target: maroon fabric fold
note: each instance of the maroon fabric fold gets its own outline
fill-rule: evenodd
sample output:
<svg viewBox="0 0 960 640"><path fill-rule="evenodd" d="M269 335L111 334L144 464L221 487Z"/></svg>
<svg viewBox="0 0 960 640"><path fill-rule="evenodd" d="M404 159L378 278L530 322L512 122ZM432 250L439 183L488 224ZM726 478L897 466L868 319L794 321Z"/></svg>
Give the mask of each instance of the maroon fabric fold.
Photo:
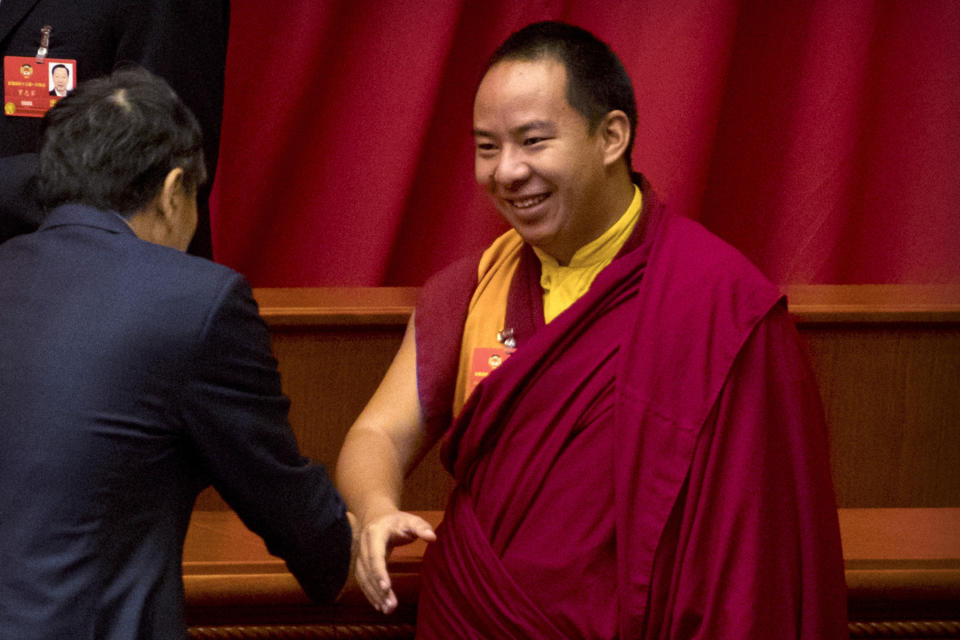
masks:
<svg viewBox="0 0 960 640"><path fill-rule="evenodd" d="M519 345L512 357L480 384L444 438L443 455L458 482L439 535L425 557L418 630L420 637L482 637L677 638L841 638L846 634L845 595L836 511L829 474L825 429L817 390L779 293L742 256L691 221L666 215L658 205L645 212L642 241L600 273L587 295ZM418 353L430 349L430 335L418 335Z"/></svg>
<svg viewBox="0 0 960 640"><path fill-rule="evenodd" d="M631 383L618 386L615 472L621 637L746 639L762 637L819 639L846 637L846 598L835 501L829 471L826 428L816 384L780 295L743 257L686 219L670 218L656 234L639 300L640 312L624 353L618 378Z"/></svg>
<svg viewBox="0 0 960 640"><path fill-rule="evenodd" d="M448 428L452 418L452 399L456 388L458 364L460 349L460 333L465 321L472 293L477 284L477 265L481 257L477 254L452 263L431 278L430 285L420 289L414 321L416 340L416 357L418 393L428 437L437 438Z"/></svg>
<svg viewBox="0 0 960 640"><path fill-rule="evenodd" d="M492 632L499 637L551 637L539 621L546 618L561 637L610 637L616 630L616 596L613 494L609 464L613 455L613 405L620 326L630 315L635 295L626 281L619 288L622 295L609 295L598 304L581 306L579 313L545 326L500 367L510 366L511 373L496 384L480 384L444 443L443 456L451 464L460 487L451 498L443 531L439 541L428 549L420 607L421 637L441 637L454 627L458 637L488 637ZM530 596L511 604L510 626L486 614L490 602L499 602L516 589L486 573L482 581L464 560L478 554L476 536L482 534L485 550L507 568L509 583ZM464 532L464 512L469 512L479 531Z"/></svg>
<svg viewBox="0 0 960 640"><path fill-rule="evenodd" d="M483 640L490 637L493 629L498 637L515 638L561 639L566 637L513 580L487 539L485 532L476 518L469 496L462 492L453 496L438 531L446 539L456 538L456 544L432 545L427 550L432 559L425 563L421 579L432 588L422 590L419 602L418 638L444 640L452 638ZM464 607L462 597L466 594L482 594L484 597L472 598L469 607Z"/></svg>

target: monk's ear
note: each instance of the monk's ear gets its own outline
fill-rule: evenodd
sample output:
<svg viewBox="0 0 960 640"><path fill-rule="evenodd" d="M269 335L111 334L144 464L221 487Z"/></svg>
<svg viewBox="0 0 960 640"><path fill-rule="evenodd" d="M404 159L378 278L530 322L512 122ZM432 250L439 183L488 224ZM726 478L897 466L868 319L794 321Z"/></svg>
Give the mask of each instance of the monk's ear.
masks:
<svg viewBox="0 0 960 640"><path fill-rule="evenodd" d="M602 141L605 166L609 166L619 161L624 155L629 144L631 134L629 118L622 110L612 110L605 115L598 128Z"/></svg>

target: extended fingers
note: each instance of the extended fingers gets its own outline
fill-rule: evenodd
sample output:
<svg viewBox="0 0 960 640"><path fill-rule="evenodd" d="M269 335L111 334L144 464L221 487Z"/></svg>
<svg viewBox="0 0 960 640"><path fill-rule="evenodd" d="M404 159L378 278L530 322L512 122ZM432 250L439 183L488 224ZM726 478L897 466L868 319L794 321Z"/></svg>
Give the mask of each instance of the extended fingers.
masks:
<svg viewBox="0 0 960 640"><path fill-rule="evenodd" d="M359 562L356 571L356 578L365 596L374 608L383 613L390 613L396 607L397 601L395 596L389 587L383 587L387 584L383 578L372 574Z"/></svg>
<svg viewBox="0 0 960 640"><path fill-rule="evenodd" d="M404 526L404 533L410 542L416 538L420 538L428 542L432 542L436 540L436 535L431 525L421 518L408 513L409 519Z"/></svg>
<svg viewBox="0 0 960 640"><path fill-rule="evenodd" d="M386 569L386 559L390 534L389 530L375 523L363 530L360 539L360 548L357 561L356 574L357 580L366 597L375 608L385 613L390 611L389 605L391 601L395 604L396 600L391 591L389 576Z"/></svg>
<svg viewBox="0 0 960 640"><path fill-rule="evenodd" d="M419 537L429 542L436 539L433 529L425 520L408 513L396 512L378 518L366 526L360 534L360 545L355 572L357 581L370 603L378 610L384 613L391 613L398 604L396 596L391 587L391 583L387 569L387 556L393 547L411 542Z"/></svg>

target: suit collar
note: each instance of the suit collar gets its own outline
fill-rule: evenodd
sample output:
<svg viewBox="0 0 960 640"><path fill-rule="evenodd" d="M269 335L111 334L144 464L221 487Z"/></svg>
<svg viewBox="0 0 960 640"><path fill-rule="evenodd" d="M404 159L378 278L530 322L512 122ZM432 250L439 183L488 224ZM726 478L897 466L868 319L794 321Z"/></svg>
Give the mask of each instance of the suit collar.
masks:
<svg viewBox="0 0 960 640"><path fill-rule="evenodd" d="M0 3L0 42L6 39L14 28L40 0L2 0ZM37 38L39 41L39 32Z"/></svg>
<svg viewBox="0 0 960 640"><path fill-rule="evenodd" d="M124 233L136 236L134 232L120 215L113 211L104 211L90 206L78 204L66 204L58 207L49 212L39 229L43 230L59 226L77 225L97 228L113 233ZM5 3L8 0L1 0Z"/></svg>

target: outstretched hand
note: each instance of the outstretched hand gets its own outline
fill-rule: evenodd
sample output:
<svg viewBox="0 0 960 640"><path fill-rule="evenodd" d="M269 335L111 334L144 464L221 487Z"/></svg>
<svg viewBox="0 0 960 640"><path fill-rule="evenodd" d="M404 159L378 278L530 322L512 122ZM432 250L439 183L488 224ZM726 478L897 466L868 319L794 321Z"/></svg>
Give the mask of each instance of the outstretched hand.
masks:
<svg viewBox="0 0 960 640"><path fill-rule="evenodd" d="M429 523L417 516L406 512L394 511L374 518L368 523L363 524L359 537L359 547L355 568L355 577L364 594L373 607L385 614L393 612L399 603L393 590L387 568L387 557L394 547L410 543L419 538L429 542L435 541L436 535Z"/></svg>

